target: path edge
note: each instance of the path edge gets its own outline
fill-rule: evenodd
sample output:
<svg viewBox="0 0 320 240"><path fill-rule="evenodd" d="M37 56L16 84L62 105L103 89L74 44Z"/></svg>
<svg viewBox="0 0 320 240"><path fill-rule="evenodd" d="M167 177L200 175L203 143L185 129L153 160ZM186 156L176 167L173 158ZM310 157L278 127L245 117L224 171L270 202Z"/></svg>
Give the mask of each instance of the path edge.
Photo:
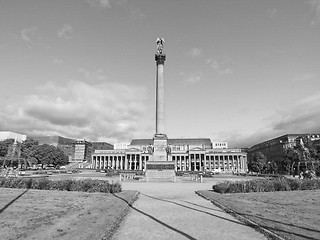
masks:
<svg viewBox="0 0 320 240"><path fill-rule="evenodd" d="M132 204L139 198L140 193L138 190L136 193L127 205L121 210L121 214L119 216L111 225L110 230L102 235L99 239L104 240L112 239L114 235L118 229L121 223L125 218L128 214Z"/></svg>
<svg viewBox="0 0 320 240"><path fill-rule="evenodd" d="M240 215L231 209L221 204L220 203L209 198L197 191L195 191L196 194L201 197L209 201L213 204L221 209L227 213L233 216L237 219L244 223L248 226L252 228L266 236L268 239L275 240L286 240L275 233L265 228L253 221L241 215Z"/></svg>

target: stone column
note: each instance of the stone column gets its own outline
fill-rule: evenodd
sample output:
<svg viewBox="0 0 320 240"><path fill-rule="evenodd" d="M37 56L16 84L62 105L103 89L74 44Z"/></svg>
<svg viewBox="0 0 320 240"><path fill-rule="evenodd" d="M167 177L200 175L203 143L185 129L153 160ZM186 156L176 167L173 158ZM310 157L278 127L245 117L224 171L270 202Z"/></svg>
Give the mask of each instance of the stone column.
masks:
<svg viewBox="0 0 320 240"><path fill-rule="evenodd" d="M165 107L164 109L165 104L164 97L164 63L166 59L166 55L161 53L156 53L155 56L156 64L157 68L156 79L156 135L165 135L165 117L164 112L165 114Z"/></svg>
<svg viewBox="0 0 320 240"><path fill-rule="evenodd" d="M125 156L121 156L121 170L124 170L124 166Z"/></svg>

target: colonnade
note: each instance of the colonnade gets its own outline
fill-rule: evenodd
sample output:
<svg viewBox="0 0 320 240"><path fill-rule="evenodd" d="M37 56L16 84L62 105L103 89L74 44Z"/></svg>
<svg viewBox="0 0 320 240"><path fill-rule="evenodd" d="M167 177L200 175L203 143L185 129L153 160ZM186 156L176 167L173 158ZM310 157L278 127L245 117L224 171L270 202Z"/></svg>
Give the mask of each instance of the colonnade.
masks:
<svg viewBox="0 0 320 240"><path fill-rule="evenodd" d="M207 155L204 153L195 153L193 154L189 154L173 155L171 160L175 161L176 171L216 171L228 173L235 172L247 172L247 167L246 154L211 154Z"/></svg>
<svg viewBox="0 0 320 240"><path fill-rule="evenodd" d="M149 156L144 155L140 154L123 154L119 155L119 154L115 155L109 154L108 155L104 154L94 154L92 157L92 164L93 168L98 169L104 169L111 168L117 170L144 170L145 166L145 162L149 160Z"/></svg>
<svg viewBox="0 0 320 240"><path fill-rule="evenodd" d="M235 172L247 172L247 162L245 153L229 153L217 154L219 153L211 154L207 154L204 152L202 153L190 153L172 154L172 159L175 163L175 171L216 171L228 173ZM95 153L92 157L92 164L93 168L98 169L102 169L111 168L117 170L145 170L145 164L149 159L149 155L146 153L132 153L114 154L110 153L106 154L99 154Z"/></svg>

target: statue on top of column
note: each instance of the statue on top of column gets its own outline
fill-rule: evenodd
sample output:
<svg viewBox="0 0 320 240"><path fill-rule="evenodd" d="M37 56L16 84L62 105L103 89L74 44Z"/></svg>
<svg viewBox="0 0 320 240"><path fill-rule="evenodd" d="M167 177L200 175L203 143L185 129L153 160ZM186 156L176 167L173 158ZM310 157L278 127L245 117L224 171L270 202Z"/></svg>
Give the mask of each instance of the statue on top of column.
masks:
<svg viewBox="0 0 320 240"><path fill-rule="evenodd" d="M156 42L157 46L157 52L158 54L162 54L163 52L163 46L164 42L165 42L163 38L157 38Z"/></svg>

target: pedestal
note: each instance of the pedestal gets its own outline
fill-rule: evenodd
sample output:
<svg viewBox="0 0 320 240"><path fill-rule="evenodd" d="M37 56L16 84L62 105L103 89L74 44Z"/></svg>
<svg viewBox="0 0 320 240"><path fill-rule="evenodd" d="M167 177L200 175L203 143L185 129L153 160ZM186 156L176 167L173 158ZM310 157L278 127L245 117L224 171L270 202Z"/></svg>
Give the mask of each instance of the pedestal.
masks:
<svg viewBox="0 0 320 240"><path fill-rule="evenodd" d="M160 134L156 134L153 140L154 141L153 144L154 150L153 154L152 161L167 161L168 159L167 149L168 145L167 143L167 139L166 135Z"/></svg>

